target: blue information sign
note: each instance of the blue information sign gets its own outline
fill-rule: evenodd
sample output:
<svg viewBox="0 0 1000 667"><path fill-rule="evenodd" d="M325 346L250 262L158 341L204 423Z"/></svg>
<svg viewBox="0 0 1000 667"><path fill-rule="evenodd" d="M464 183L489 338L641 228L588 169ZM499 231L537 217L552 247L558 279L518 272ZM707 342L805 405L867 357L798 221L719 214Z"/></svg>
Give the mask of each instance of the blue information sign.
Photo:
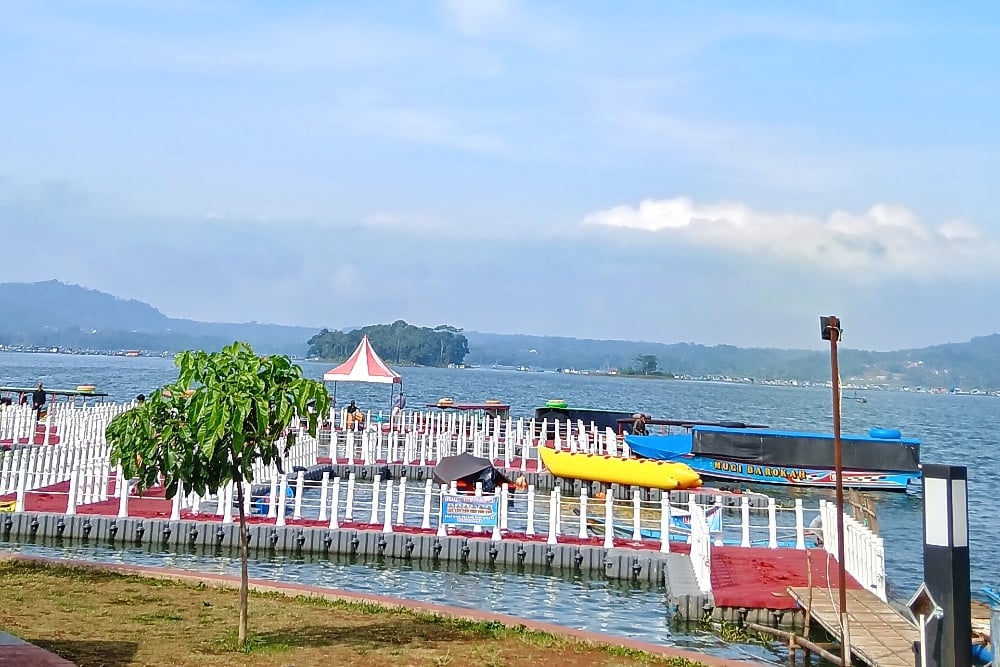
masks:
<svg viewBox="0 0 1000 667"><path fill-rule="evenodd" d="M468 525L493 528L498 525L498 499L494 496L473 496L444 494L442 502L442 514L441 521L443 525Z"/></svg>

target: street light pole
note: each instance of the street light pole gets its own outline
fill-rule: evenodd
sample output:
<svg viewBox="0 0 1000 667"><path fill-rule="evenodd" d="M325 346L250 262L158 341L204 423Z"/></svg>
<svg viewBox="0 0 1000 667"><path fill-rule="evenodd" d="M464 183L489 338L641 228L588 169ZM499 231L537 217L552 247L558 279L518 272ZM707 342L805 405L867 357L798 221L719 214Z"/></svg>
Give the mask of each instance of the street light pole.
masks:
<svg viewBox="0 0 1000 667"><path fill-rule="evenodd" d="M837 516L837 548L841 634L842 641L841 658L841 666L845 667L851 663L850 656L851 650L847 607L844 526L844 494L842 476L841 403L838 357L838 345L842 332L839 318L832 315L828 317L821 317L821 330L823 339L829 339L831 348L831 361L833 416L834 454Z"/></svg>

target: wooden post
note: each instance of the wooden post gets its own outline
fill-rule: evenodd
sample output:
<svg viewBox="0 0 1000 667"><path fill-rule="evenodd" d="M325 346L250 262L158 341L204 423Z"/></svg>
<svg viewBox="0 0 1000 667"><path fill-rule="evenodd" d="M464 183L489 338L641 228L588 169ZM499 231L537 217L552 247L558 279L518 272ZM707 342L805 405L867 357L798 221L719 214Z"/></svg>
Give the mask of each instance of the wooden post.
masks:
<svg viewBox="0 0 1000 667"><path fill-rule="evenodd" d="M807 599L804 623L804 636L808 639L810 635L811 625L811 612L813 589L811 554L811 550L807 549L806 552L807 576ZM810 663L810 654L806 652L804 658L805 665L808 667Z"/></svg>
<svg viewBox="0 0 1000 667"><path fill-rule="evenodd" d="M850 662L850 632L847 607L844 526L844 500L841 428L841 405L838 351L838 345L842 332L840 319L833 315L821 318L821 331L823 339L830 340L831 360L831 374L833 413L834 458L837 513L837 544L839 608L842 648L840 659L841 666L846 667Z"/></svg>

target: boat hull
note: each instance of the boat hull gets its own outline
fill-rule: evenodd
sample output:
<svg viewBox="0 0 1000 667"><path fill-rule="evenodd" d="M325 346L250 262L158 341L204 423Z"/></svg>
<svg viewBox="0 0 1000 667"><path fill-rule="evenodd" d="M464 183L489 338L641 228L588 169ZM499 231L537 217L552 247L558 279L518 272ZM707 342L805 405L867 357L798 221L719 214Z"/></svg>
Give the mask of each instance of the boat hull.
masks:
<svg viewBox="0 0 1000 667"><path fill-rule="evenodd" d="M545 467L556 477L665 490L697 488L701 486L701 477L686 464L678 462L623 458L577 452L557 451L547 447L539 447L539 454Z"/></svg>
<svg viewBox="0 0 1000 667"><path fill-rule="evenodd" d="M706 479L800 487L831 488L837 485L832 453L833 438L824 434L793 433L758 430L695 427L690 434L655 436L627 436L624 440L636 455L647 459L680 462L686 464ZM905 491L919 481L921 476L917 455L919 441L912 439L889 439L849 436L843 439L853 456L846 458L842 476L844 487L862 490ZM852 460L863 463L888 464L881 467L863 467L851 464ZM866 450L883 453L880 457L866 457ZM891 467L894 462L908 467L904 469Z"/></svg>
<svg viewBox="0 0 1000 667"><path fill-rule="evenodd" d="M703 478L748 483L802 487L831 488L836 487L836 474L834 470L816 468L765 466L700 456L687 455L678 459L693 469ZM843 470L843 487L861 490L904 491L920 482L920 473Z"/></svg>

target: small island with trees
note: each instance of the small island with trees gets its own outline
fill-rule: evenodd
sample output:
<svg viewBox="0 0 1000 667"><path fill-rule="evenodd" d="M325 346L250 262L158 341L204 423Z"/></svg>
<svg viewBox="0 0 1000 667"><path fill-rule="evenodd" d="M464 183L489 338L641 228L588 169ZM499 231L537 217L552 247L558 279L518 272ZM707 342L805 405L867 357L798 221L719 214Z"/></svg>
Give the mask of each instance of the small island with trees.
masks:
<svg viewBox="0 0 1000 667"><path fill-rule="evenodd" d="M326 329L309 339L308 357L329 360L345 360L354 350L366 333L374 347L386 361L399 365L413 365L439 367L462 364L469 353L468 341L460 329L444 324L433 328L412 326L401 319L389 325L373 325L347 331L330 331Z"/></svg>
<svg viewBox="0 0 1000 667"><path fill-rule="evenodd" d="M673 373L665 372L658 369L659 362L657 356L650 354L642 354L635 356L634 365L618 370L617 374L623 376L645 378L674 379L675 377Z"/></svg>

